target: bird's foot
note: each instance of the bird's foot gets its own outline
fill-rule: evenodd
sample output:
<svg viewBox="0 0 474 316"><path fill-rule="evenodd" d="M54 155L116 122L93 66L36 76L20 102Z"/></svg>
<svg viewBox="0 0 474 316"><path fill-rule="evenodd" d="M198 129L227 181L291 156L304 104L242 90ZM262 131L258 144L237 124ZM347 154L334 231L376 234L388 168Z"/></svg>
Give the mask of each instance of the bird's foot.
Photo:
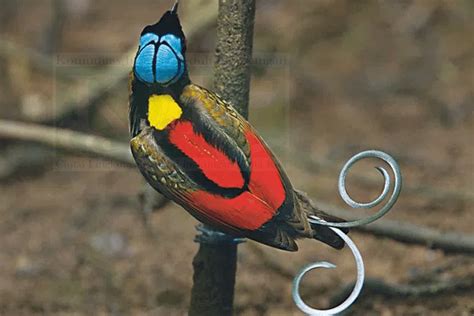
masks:
<svg viewBox="0 0 474 316"><path fill-rule="evenodd" d="M238 244L244 242L246 238L238 238L224 233L216 230L208 226L199 223L196 227L198 233L195 237L194 241L199 243L216 245L229 244Z"/></svg>

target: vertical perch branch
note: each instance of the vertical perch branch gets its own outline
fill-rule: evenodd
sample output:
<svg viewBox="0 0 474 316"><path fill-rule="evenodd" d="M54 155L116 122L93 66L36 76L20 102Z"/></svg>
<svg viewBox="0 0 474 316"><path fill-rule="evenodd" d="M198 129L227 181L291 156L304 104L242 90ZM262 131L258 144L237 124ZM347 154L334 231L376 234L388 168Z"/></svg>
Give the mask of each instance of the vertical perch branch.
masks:
<svg viewBox="0 0 474 316"><path fill-rule="evenodd" d="M244 117L248 118L248 107L250 80L250 70L252 54L253 29L254 25L255 7L255 0L220 0L219 5L216 52L215 75L214 83L216 92L221 95L224 99L232 103L236 108Z"/></svg>
<svg viewBox="0 0 474 316"><path fill-rule="evenodd" d="M232 103L244 117L248 117L248 106L253 33L255 10L255 0L219 0L215 72L215 79L214 83L216 92L226 100ZM189 316L204 315L232 315L237 253L237 243L230 238L222 238L219 242L208 243L200 242L199 250L193 261L194 273Z"/></svg>

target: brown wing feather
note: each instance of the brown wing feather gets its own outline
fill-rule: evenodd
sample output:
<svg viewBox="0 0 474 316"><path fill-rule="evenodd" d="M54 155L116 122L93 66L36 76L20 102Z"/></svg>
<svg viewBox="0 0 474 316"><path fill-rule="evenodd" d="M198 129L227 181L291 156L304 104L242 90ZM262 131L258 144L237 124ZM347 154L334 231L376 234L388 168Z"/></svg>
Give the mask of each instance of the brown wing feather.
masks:
<svg viewBox="0 0 474 316"><path fill-rule="evenodd" d="M201 114L207 116L215 123L219 126L219 128L227 134L244 153L249 158L249 146L245 136L245 131L251 126L235 109L231 104L225 101L218 95L206 89L193 84L185 86L180 98L184 104L196 104L196 109L200 109L202 110Z"/></svg>

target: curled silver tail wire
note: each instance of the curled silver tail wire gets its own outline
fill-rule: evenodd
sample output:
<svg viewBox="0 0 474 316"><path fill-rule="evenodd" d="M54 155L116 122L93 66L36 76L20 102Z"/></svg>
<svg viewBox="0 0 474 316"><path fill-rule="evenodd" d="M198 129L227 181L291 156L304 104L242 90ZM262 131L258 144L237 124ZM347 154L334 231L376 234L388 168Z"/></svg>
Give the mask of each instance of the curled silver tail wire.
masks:
<svg viewBox="0 0 474 316"><path fill-rule="evenodd" d="M322 268L336 268L334 264L323 261L310 264L303 268L296 276L293 281L292 296L295 303L300 310L309 315L332 315L340 313L350 307L358 297L362 289L365 277L364 264L360 252L354 242L344 233L336 227L352 227L364 225L373 222L386 214L390 210L397 200L401 190L402 182L401 172L398 163L389 155L381 151L373 150L369 150L357 154L347 161L340 173L338 184L339 193L344 201L353 208L371 208L380 204L387 196L390 190L391 179L389 174L385 168L381 167L376 167L382 174L384 178L384 186L381 194L371 202L365 203L355 202L348 194L346 188L346 179L349 169L358 161L365 158L377 158L382 160L390 166L394 175L394 186L392 194L386 204L375 214L365 218L348 222L328 222L315 216L311 216L307 219L312 223L327 226L343 239L352 252L355 260L357 272L357 280L351 293L347 299L336 307L324 310L315 309L304 303L299 292L300 283L305 274L313 269Z"/></svg>
<svg viewBox="0 0 474 316"><path fill-rule="evenodd" d="M375 158L380 159L389 165L394 175L394 186L392 194L384 206L376 213L365 218L346 222L328 222L316 219L316 224L321 225L334 227L347 228L365 225L373 222L380 218L390 211L393 206L396 202L400 193L402 185L402 178L400 168L398 164L393 157L384 152L376 150L368 150L357 154L348 160L342 169L339 176L338 185L339 193L344 202L353 208L371 208L380 204L387 196L390 190L391 184L391 177L385 168L381 167L376 167L382 174L384 178L384 187L381 194L377 198L370 202L366 203L357 202L352 199L347 192L346 187L346 177L351 167L360 160L366 158Z"/></svg>
<svg viewBox="0 0 474 316"><path fill-rule="evenodd" d="M357 279L354 288L348 298L344 302L337 306L326 310L321 310L313 308L308 305L303 301L299 292L300 283L304 275L311 270L319 268L335 268L336 266L331 263L323 261L310 264L303 268L294 279L292 290L292 296L295 303L300 310L309 315L332 315L337 314L345 310L352 305L353 302L358 298L363 286L365 275L363 259L357 247L349 237L339 229L330 227L330 228L343 239L353 254L355 259L357 272Z"/></svg>

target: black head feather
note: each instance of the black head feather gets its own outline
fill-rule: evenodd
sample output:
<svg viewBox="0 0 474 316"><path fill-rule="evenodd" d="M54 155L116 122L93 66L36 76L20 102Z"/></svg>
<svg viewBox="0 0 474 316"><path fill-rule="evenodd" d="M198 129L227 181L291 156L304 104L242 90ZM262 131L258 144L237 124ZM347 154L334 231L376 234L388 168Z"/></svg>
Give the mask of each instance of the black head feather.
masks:
<svg viewBox="0 0 474 316"><path fill-rule="evenodd" d="M146 33L151 33L155 34L159 36L167 34L172 34L178 37L184 42L185 38L179 18L178 13L177 15L178 2L176 2L172 9L165 12L158 22L154 24L146 26L141 33L141 35L148 34Z"/></svg>

